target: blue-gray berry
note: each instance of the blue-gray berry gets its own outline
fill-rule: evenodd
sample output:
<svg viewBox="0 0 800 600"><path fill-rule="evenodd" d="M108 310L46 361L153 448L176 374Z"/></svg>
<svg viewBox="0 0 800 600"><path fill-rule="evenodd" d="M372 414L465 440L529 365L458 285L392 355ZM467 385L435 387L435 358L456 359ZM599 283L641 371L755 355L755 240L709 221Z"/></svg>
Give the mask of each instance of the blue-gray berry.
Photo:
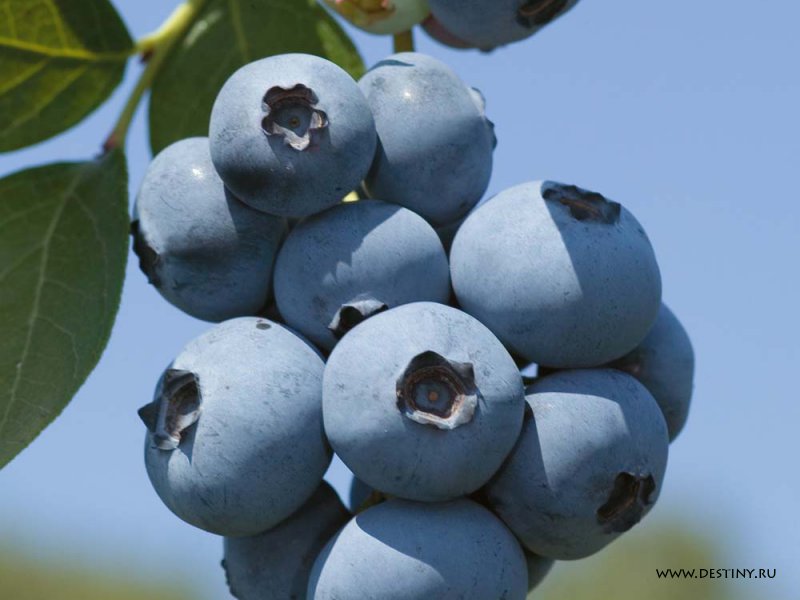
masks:
<svg viewBox="0 0 800 600"><path fill-rule="evenodd" d="M634 525L651 510L661 491L668 456L668 435L663 415L649 392L634 377L613 369L588 369L560 372L541 378L528 388L527 402L529 407L520 439L506 462L485 490L490 505L529 551L548 558L568 560L586 557L598 551Z"/></svg>
<svg viewBox="0 0 800 600"><path fill-rule="evenodd" d="M275 527L261 534L245 537L225 537L224 542L224 557L222 563L231 594L238 600L300 600L305 598L310 571L319 553L327 543L349 519L350 515L328 483L323 482L311 498L295 513Z"/></svg>
<svg viewBox="0 0 800 600"><path fill-rule="evenodd" d="M475 209L459 228L450 251L452 285L462 309L479 319L513 351L526 360L551 367L593 367L621 357L642 341L657 317L661 296L660 272L649 239L633 215L617 203L575 186L546 181L523 184L507 189Z"/></svg>
<svg viewBox="0 0 800 600"><path fill-rule="evenodd" d="M241 67L223 85L212 108L209 137L213 162L225 184L242 200L257 209L280 216L303 217L333 206L359 185L372 163L376 145L375 125L369 106L355 81L337 65L320 57L302 54L282 54L261 59Z"/></svg>
<svg viewBox="0 0 800 600"><path fill-rule="evenodd" d="M293 229L279 253L275 268L274 283L277 306L286 322L306 335L320 347L330 350L343 335L361 321L378 312L415 301L429 301L446 303L450 294L449 269L446 255L436 233L426 221L406 208L377 201L369 200L343 204L306 219Z"/></svg>
<svg viewBox="0 0 800 600"><path fill-rule="evenodd" d="M148 428L145 443L145 462L149 478L160 498L178 517L195 526L220 535L233 536L255 535L276 525L298 509L318 488L332 456L323 432L321 408L321 387L324 364L315 350L284 327L262 318L244 317L223 322L188 344L164 373L157 386L153 402L142 408L139 413Z"/></svg>
<svg viewBox="0 0 800 600"><path fill-rule="evenodd" d="M662 304L655 324L642 342L630 353L606 366L622 370L636 377L651 393L664 414L668 428L671 441L675 439L685 425L688 416L693 387L694 365L694 354L691 342L687 333L680 322L666 305Z"/></svg>
<svg viewBox="0 0 800 600"><path fill-rule="evenodd" d="M441 304L421 302L401 306L377 315L355 327L335 346L326 366L323 385L323 409L325 430L335 451L356 476L370 486L389 495L424 501L441 501L472 493L487 481L500 466L519 436L524 406L524 392L520 375L506 349L483 325L465 313Z"/></svg>
<svg viewBox="0 0 800 600"><path fill-rule="evenodd" d="M378 600L397 599L522 600L526 597L528 577L525 559L519 544L505 526L489 511L469 500L459 499L451 502L430 504L394 499L369 509L353 518L328 544L318 557L311 574L307 596L309 600Z"/></svg>
<svg viewBox="0 0 800 600"><path fill-rule="evenodd" d="M220 321L234 317L258 314L267 302L271 287L273 263L286 229L285 220L253 209L238 200L225 187L212 165L207 138L196 137L175 142L160 152L149 165L136 199L132 225L133 247L139 258L141 268L149 280L165 299L191 316L210 321Z"/></svg>
<svg viewBox="0 0 800 600"><path fill-rule="evenodd" d="M447 65L431 57L417 53L398 53L378 62L359 82L374 115L379 141L375 162L365 180L365 188L371 197L406 206L436 226L452 223L477 203L487 188L492 170L492 157L495 141L492 124L485 116L483 102L478 93L467 87Z"/></svg>

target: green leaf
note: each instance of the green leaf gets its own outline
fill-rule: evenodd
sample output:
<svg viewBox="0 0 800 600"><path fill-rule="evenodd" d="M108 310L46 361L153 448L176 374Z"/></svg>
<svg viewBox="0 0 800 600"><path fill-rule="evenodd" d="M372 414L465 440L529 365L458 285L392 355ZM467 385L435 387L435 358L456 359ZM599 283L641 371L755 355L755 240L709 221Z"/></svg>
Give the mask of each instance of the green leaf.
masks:
<svg viewBox="0 0 800 600"><path fill-rule="evenodd" d="M0 352L0 468L7 463L33 440L63 409L95 366L108 340L120 299L126 261L128 224L126 163L122 151L115 151L103 158L93 162L52 164L19 172L0 180Z"/></svg>
<svg viewBox="0 0 800 600"><path fill-rule="evenodd" d="M154 154L173 142L187 137L208 135L208 122L214 99L227 78L239 67L262 57L291 52L302 52L325 57L341 66L355 77L360 77L364 70L363 62L349 37L329 15L313 0L208 0L199 18L176 47L159 72L152 88L149 113L150 144Z"/></svg>
<svg viewBox="0 0 800 600"><path fill-rule="evenodd" d="M127 60L133 49L132 41L126 28L113 6L106 0L0 0L0 152L18 149L46 139L76 124L103 102L121 81Z"/></svg>

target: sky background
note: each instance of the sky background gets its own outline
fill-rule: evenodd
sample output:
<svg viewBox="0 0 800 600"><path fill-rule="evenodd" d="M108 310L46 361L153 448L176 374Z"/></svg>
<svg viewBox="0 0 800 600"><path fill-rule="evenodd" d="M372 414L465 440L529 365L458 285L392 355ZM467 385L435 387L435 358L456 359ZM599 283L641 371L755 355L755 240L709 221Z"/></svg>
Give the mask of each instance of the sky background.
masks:
<svg viewBox="0 0 800 600"><path fill-rule="evenodd" d="M483 90L499 141L489 195L524 181L547 178L591 188L627 206L648 231L661 266L665 300L688 329L697 357L695 393L688 425L671 448L664 490L654 511L635 531L645 536L651 523L677 520L716 539L724 548L724 564L659 566L778 569L776 580L735 583L747 598L800 598L800 481L797 465L800 412L797 389L800 289L798 278L800 207L796 181L800 167L800 35L800 4L793 0L754 3L741 0L674 0L670 3L584 0L572 12L527 41L487 54L451 51L417 34L417 49L447 61L466 82ZM184 581L196 587L201 600L228 598L220 568L221 540L178 521L160 502L147 480L142 457L144 430L135 410L149 401L159 373L187 341L210 327L169 306L146 281L131 257L120 312L105 356L66 411L27 449L0 473L0 541L33 556L63 556L107 567L139 572L154 580ZM112 100L80 126L52 140L20 152L0 156L0 176L30 166L60 160L80 160L95 156L140 71L134 60ZM178 3L159 0L114 0L135 38L154 30ZM128 139L131 195L135 194L149 158L143 107ZM390 41L350 30L369 66L391 52ZM335 465L328 476L341 493L350 484L345 469Z"/></svg>

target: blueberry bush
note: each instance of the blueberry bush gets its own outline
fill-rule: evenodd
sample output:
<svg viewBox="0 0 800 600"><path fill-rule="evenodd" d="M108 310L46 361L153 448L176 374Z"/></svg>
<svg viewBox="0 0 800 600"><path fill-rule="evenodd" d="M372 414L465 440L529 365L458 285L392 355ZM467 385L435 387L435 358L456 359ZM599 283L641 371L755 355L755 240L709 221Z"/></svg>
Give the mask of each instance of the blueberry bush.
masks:
<svg viewBox="0 0 800 600"><path fill-rule="evenodd" d="M137 57L147 65L95 159L33 167L0 180L0 467L10 461L60 412L95 366L109 337L121 295L129 235L147 281L175 308L215 325L188 344L157 379L153 399L138 411L145 426L144 461L153 488L168 509L189 524L224 538L222 563L232 596L240 599L523 599L557 562L595 555L634 526L652 510L664 484L669 447L687 420L695 359L687 333L662 300L662 280L655 254L642 224L620 203L577 185L545 180L522 183L485 200L497 143L488 98L437 58L414 52L414 28L449 46L484 51L524 40L578 4L572 0L185 0L156 32L134 42L108 0L6 0L0 23L0 151L11 151L44 140L77 123L100 105L119 84L127 62ZM147 94L152 160L129 212L124 144L135 111ZM393 38L395 53L366 70L345 29L353 26ZM322 479L335 453L354 474L349 508Z"/></svg>

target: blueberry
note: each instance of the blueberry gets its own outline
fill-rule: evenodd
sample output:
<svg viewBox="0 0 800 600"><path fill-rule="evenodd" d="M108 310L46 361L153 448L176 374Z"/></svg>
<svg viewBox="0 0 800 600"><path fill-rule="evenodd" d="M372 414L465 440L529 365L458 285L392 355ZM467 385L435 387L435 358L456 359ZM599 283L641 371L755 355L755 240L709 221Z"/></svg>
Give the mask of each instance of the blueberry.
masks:
<svg viewBox="0 0 800 600"><path fill-rule="evenodd" d="M402 205L418 213L436 226L450 223L466 213L482 196L488 185L492 168L492 154L495 141L492 126L473 93L448 66L432 57L417 53L399 53L379 62L358 82L374 113L379 142L375 162L365 180L366 191L372 197Z"/></svg>
<svg viewBox="0 0 800 600"><path fill-rule="evenodd" d="M145 445L145 463L150 480L162 501L180 518L193 525L216 534L230 536L254 535L273 527L298 509L316 490L332 457L322 428L321 385L324 365L317 352L287 329L264 319L244 317L221 323L188 344L163 375L158 384L153 402L142 408L139 413L148 428Z"/></svg>
<svg viewBox="0 0 800 600"><path fill-rule="evenodd" d="M694 356L692 345L688 335L681 324L669 308L662 304L654 325L643 341L627 355L607 365L622 370L637 378L651 393L660 407L665 417L671 441L675 439L687 420L693 388Z"/></svg>
<svg viewBox="0 0 800 600"><path fill-rule="evenodd" d="M540 584L548 574L552 568L555 562L553 559L542 557L530 552L525 551L525 555L528 571L528 591L530 592Z"/></svg>
<svg viewBox="0 0 800 600"><path fill-rule="evenodd" d="M643 228L627 210L599 194L563 184L548 181L522 184L504 191L474 210L459 228L450 251L452 285L461 307L491 329L506 345L525 360L553 367L594 367L623 356L642 341L657 317L661 295L661 278L653 250Z"/></svg>
<svg viewBox="0 0 800 600"><path fill-rule="evenodd" d="M635 378L614 369L561 371L540 379L528 389L527 403L531 410L527 414L520 439L507 461L485 490L490 505L528 550L544 557L567 560L583 558L597 552L635 524L651 509L661 491L668 456L668 435L663 416L652 396Z"/></svg>
<svg viewBox="0 0 800 600"><path fill-rule="evenodd" d="M485 50L490 50L528 37L577 4L578 0L429 0L430 10L442 29L448 32L451 37Z"/></svg>
<svg viewBox="0 0 800 600"><path fill-rule="evenodd" d="M463 600L485 600L489 599L522 600L526 597L528 577L523 553L518 543L504 525L489 511L469 500L461 499L446 503L427 504L395 499L371 508L352 519L327 545L316 560L310 577L307 598L315 600L458 599Z"/></svg>
<svg viewBox="0 0 800 600"><path fill-rule="evenodd" d="M240 68L224 84L213 106L210 122L210 143L213 162L224 182L240 199L257 209L280 216L303 217L335 205L361 182L368 170L375 154L376 136L373 118L365 98L351 77L335 64L319 57L301 54L284 54L255 61Z"/></svg>
<svg viewBox="0 0 800 600"><path fill-rule="evenodd" d="M370 33L382 35L391 35L409 30L428 16L429 12L427 0L325 0L325 4L335 10L354 25Z"/></svg>
<svg viewBox="0 0 800 600"><path fill-rule="evenodd" d="M207 137L179 140L161 151L149 166L136 199L132 228L134 250L139 257L141 269L165 299L188 314L209 321L220 321L234 317L257 314L266 304L270 292L273 263L286 228L285 220L252 209L239 201L224 186L212 165Z"/></svg>
<svg viewBox="0 0 800 600"><path fill-rule="evenodd" d="M351 330L332 351L323 378L323 411L325 430L335 451L356 476L368 485L389 495L424 501L446 500L467 494L482 486L500 466L518 438L523 417L524 393L518 369L501 343L478 321L455 309L439 304L425 302L403 305L374 316Z"/></svg>
<svg viewBox="0 0 800 600"><path fill-rule="evenodd" d="M434 230L420 217L407 209L382 202L369 200L343 204L302 221L290 234L280 252L276 263L274 285L278 309L289 325L298 329L322 348L331 349L342 335L365 318L388 308L416 301L446 302L450 294L449 268L445 252Z"/></svg>
<svg viewBox="0 0 800 600"><path fill-rule="evenodd" d="M284 600L305 598L310 572L316 558L325 545L351 517L330 485L324 481L308 502L290 517L272 529L254 536L224 539L224 558L222 562L230 592L237 600Z"/></svg>

